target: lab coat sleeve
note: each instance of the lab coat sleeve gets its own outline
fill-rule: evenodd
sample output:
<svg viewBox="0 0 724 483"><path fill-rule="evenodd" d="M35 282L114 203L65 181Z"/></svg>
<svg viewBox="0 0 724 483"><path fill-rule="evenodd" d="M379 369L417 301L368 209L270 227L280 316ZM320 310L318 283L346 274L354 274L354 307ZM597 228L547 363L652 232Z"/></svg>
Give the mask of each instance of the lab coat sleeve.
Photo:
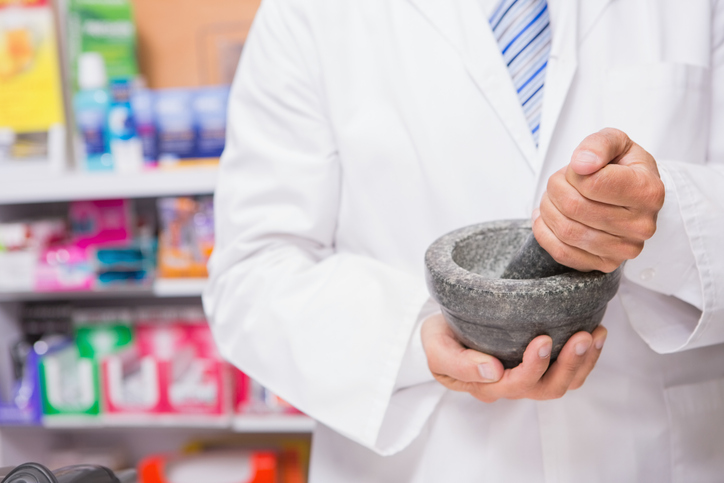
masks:
<svg viewBox="0 0 724 483"><path fill-rule="evenodd" d="M269 389L320 422L359 443L384 455L400 450L417 435L442 395L440 386L429 382L402 387L395 384L407 348L412 346L429 295L423 279L362 255L338 252L334 246L343 170L325 109L323 89L310 21L294 0L265 0L260 8L246 44L230 99L227 147L223 155L215 198L217 244L209 265L210 279L203 300L221 355Z"/></svg>
<svg viewBox="0 0 724 483"><path fill-rule="evenodd" d="M627 281L621 286L621 299L635 330L658 353L668 353L716 344L724 342L724 2L718 2L713 25L713 50L711 72L711 90L712 96L708 157L703 164L669 160L659 160L659 169L666 188L666 200L659 215L657 233L646 243L643 251L637 259L628 262L624 270Z"/></svg>

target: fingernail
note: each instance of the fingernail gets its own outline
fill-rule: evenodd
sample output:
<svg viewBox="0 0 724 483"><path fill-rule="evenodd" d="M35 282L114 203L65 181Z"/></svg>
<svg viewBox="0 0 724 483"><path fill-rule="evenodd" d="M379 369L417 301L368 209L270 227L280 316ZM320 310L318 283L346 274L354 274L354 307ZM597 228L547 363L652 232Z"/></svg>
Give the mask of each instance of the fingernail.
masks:
<svg viewBox="0 0 724 483"><path fill-rule="evenodd" d="M540 348L538 353L540 358L544 359L550 356L552 348L551 344L546 344Z"/></svg>
<svg viewBox="0 0 724 483"><path fill-rule="evenodd" d="M605 342L606 338L607 337L602 337L595 342L595 347L597 350L601 350Z"/></svg>
<svg viewBox="0 0 724 483"><path fill-rule="evenodd" d="M575 351L578 356L582 356L586 353L590 346L590 342L579 342L575 347Z"/></svg>
<svg viewBox="0 0 724 483"><path fill-rule="evenodd" d="M540 209L536 208L533 212L531 217L531 221L534 222L535 222L540 215Z"/></svg>
<svg viewBox="0 0 724 483"><path fill-rule="evenodd" d="M482 363L478 365L478 370L480 375L484 380L489 381L493 381L496 377L495 370L490 364L486 363Z"/></svg>
<svg viewBox="0 0 724 483"><path fill-rule="evenodd" d="M599 160L598 156L594 153L589 151L581 151L576 154L576 162L582 164L598 164Z"/></svg>

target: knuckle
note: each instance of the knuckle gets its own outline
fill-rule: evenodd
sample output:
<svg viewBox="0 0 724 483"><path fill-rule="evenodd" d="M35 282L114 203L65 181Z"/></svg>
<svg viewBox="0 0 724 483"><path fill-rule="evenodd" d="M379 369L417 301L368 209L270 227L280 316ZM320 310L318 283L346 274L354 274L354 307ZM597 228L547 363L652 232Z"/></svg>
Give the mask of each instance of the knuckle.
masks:
<svg viewBox="0 0 724 483"><path fill-rule="evenodd" d="M568 222L562 222L557 228L557 234L559 239L570 245L576 245L582 240L583 236L582 231L579 226L574 223Z"/></svg>
<svg viewBox="0 0 724 483"><path fill-rule="evenodd" d="M608 146L611 148L615 148L618 146L625 146L630 145L631 141L628 135L619 129L608 127L600 131L600 134L607 138L608 142L609 142Z"/></svg>
<svg viewBox="0 0 724 483"><path fill-rule="evenodd" d="M566 182L564 174L557 170L548 180L547 185L547 191L554 193L559 192L562 185L562 183Z"/></svg>
<svg viewBox="0 0 724 483"><path fill-rule="evenodd" d="M499 396L490 392L486 387L484 391L477 383L471 391L470 389L470 394L475 398L480 401L486 403L491 403L496 402L499 398Z"/></svg>
<svg viewBox="0 0 724 483"><path fill-rule="evenodd" d="M547 250L551 256L558 262L565 265L569 260L570 257L566 248L559 244Z"/></svg>
<svg viewBox="0 0 724 483"><path fill-rule="evenodd" d="M574 196L565 196L560 198L559 203L559 211L567 217L575 220L579 219L582 210L582 206L581 199Z"/></svg>
<svg viewBox="0 0 724 483"><path fill-rule="evenodd" d="M662 181L660 179L656 179L653 183L649 183L650 185L646 192L646 199L651 207L657 210L661 208L663 205L665 197L665 188Z"/></svg>
<svg viewBox="0 0 724 483"><path fill-rule="evenodd" d="M581 188L584 196L594 196L600 193L606 193L611 191L612 186L615 182L610 170L604 168L591 175L583 181Z"/></svg>
<svg viewBox="0 0 724 483"><path fill-rule="evenodd" d="M615 260L611 260L605 259L607 260L603 260L602 264L598 270L605 273L610 273L616 270L620 264L620 262Z"/></svg>
<svg viewBox="0 0 724 483"><path fill-rule="evenodd" d="M610 141L604 131L600 131L592 134L587 137L584 143L584 149L588 150L600 155L602 151L607 151L610 146Z"/></svg>
<svg viewBox="0 0 724 483"><path fill-rule="evenodd" d="M567 387L558 385L549 388L545 392L545 399L550 400L555 399L559 399L563 397L567 391Z"/></svg>
<svg viewBox="0 0 724 483"><path fill-rule="evenodd" d="M632 242L627 245L624 251L626 261L627 260L631 260L637 257L642 251L644 246L643 242Z"/></svg>
<svg viewBox="0 0 724 483"><path fill-rule="evenodd" d="M430 370L433 374L438 374L443 372L443 358L439 349L435 345L431 345L433 346L428 347L426 353L427 358L428 366Z"/></svg>
<svg viewBox="0 0 724 483"><path fill-rule="evenodd" d="M643 240L647 240L651 238L655 233L657 228L656 221L652 218L648 218L643 220L641 224L640 230L639 232Z"/></svg>

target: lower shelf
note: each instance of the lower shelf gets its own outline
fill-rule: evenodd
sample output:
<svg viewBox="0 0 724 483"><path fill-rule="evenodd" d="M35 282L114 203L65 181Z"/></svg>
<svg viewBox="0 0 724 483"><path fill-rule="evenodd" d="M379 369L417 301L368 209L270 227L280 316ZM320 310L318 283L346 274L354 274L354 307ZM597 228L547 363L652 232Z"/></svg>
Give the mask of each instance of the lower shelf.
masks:
<svg viewBox="0 0 724 483"><path fill-rule="evenodd" d="M207 282L205 278L180 278L178 279L156 279L152 286L134 287L119 287L87 291L41 292L28 291L14 292L0 291L0 302L19 301L46 301L69 300L110 299L127 299L159 297L163 298L184 297L197 297L201 295Z"/></svg>
<svg viewBox="0 0 724 483"><path fill-rule="evenodd" d="M303 415L271 414L256 414L254 415L243 415L226 418L207 418L201 417L195 418L167 416L130 417L100 418L57 417L46 419L43 423L43 427L49 429L78 430L87 430L117 428L188 428L211 429L225 429L241 433L311 433L315 426L315 421L310 417ZM14 429L23 428L14 425ZM38 428L29 426L27 428ZM0 426L0 431L4 428Z"/></svg>
<svg viewBox="0 0 724 483"><path fill-rule="evenodd" d="M303 433L312 432L316 424L314 420L306 416L298 415L260 415L256 416L238 416L232 420L232 428L235 432L256 433Z"/></svg>

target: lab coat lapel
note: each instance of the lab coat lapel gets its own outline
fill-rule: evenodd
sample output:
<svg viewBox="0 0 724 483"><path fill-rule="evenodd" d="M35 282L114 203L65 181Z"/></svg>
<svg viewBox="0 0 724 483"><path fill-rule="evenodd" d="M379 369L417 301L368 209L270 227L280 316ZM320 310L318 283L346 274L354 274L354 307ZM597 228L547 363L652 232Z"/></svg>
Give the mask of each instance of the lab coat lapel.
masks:
<svg viewBox="0 0 724 483"><path fill-rule="evenodd" d="M477 0L409 0L443 37L447 40L460 56L471 78L496 112L500 120L505 126L533 172L538 172L538 153L507 69L496 41L489 26L488 20Z"/></svg>
<svg viewBox="0 0 724 483"><path fill-rule="evenodd" d="M551 52L546 72L546 77L542 110L541 129L539 140L539 152L541 160L545 161L558 120L577 69L578 61L578 46L594 26L608 5L613 0L587 0L567 1L549 2L553 27L553 35Z"/></svg>

